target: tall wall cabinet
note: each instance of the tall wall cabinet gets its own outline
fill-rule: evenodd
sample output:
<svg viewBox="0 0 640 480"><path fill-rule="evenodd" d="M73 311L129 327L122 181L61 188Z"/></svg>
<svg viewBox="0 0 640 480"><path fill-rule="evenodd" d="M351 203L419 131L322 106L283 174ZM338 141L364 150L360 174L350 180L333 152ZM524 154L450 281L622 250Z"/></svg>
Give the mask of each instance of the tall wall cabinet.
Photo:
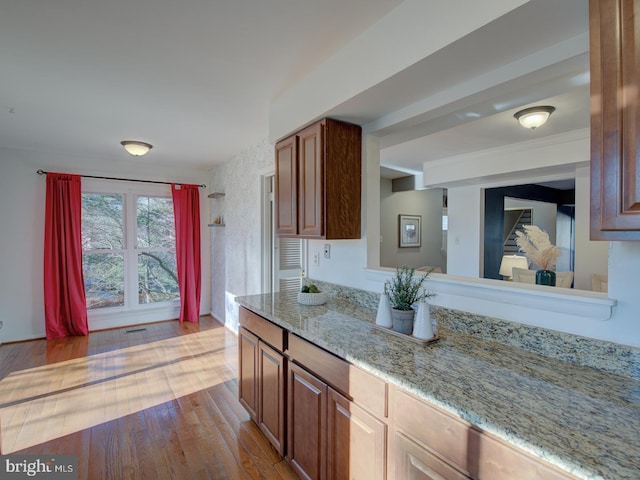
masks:
<svg viewBox="0 0 640 480"><path fill-rule="evenodd" d="M277 142L275 150L276 180L275 188L277 235L284 237L331 239L358 239L361 234L361 127L331 119L324 119Z"/></svg>
<svg viewBox="0 0 640 480"><path fill-rule="evenodd" d="M637 40L640 36L640 0L590 0L591 107L591 240L640 240L640 125L640 45Z"/></svg>

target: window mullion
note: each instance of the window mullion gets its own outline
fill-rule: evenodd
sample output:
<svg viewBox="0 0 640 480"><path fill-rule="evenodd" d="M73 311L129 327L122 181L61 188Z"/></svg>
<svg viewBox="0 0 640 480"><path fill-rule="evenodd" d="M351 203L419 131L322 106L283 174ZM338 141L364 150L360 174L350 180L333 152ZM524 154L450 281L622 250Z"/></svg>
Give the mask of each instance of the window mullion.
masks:
<svg viewBox="0 0 640 480"><path fill-rule="evenodd" d="M128 307L134 307L138 305L137 297L138 293L137 253L136 248L137 221L136 212L136 194L130 191L125 195L126 209L126 245L125 276L126 290L127 294L125 298L125 305Z"/></svg>

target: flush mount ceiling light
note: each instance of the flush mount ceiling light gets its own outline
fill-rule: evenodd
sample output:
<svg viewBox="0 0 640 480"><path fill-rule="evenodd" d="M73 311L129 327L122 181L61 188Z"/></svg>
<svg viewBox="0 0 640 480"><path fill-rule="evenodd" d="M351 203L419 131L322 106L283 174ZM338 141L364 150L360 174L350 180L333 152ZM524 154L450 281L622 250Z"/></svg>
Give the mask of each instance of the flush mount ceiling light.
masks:
<svg viewBox="0 0 640 480"><path fill-rule="evenodd" d="M536 106L519 111L514 114L515 117L523 127L533 129L537 128L546 123L551 113L555 112L555 107L551 106Z"/></svg>
<svg viewBox="0 0 640 480"><path fill-rule="evenodd" d="M126 140L128 141L120 141L121 144L129 154L136 156L142 156L148 153L153 146L147 143L138 141L132 141Z"/></svg>

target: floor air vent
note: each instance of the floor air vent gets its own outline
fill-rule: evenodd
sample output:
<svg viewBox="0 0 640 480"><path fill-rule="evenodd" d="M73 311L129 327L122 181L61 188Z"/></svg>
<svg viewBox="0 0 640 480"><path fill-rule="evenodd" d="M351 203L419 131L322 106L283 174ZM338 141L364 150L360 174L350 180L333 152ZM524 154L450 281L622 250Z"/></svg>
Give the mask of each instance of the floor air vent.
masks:
<svg viewBox="0 0 640 480"><path fill-rule="evenodd" d="M148 329L144 327L141 328L137 328L126 330L124 330L124 333L132 333L136 332L145 331Z"/></svg>

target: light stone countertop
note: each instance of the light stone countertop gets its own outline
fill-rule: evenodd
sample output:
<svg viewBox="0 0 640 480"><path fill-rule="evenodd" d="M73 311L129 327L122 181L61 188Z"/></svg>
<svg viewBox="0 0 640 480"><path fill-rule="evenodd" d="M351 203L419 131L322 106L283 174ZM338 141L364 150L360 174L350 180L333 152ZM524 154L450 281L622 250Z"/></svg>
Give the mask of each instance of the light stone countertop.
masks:
<svg viewBox="0 0 640 480"><path fill-rule="evenodd" d="M236 302L291 332L380 377L458 416L476 426L581 478L596 479L640 479L640 381L590 368L572 364L493 341L484 340L451 330L439 329L439 342L424 346L374 328L376 311L335 297L322 306L300 306L294 296L263 294L235 298Z"/></svg>

